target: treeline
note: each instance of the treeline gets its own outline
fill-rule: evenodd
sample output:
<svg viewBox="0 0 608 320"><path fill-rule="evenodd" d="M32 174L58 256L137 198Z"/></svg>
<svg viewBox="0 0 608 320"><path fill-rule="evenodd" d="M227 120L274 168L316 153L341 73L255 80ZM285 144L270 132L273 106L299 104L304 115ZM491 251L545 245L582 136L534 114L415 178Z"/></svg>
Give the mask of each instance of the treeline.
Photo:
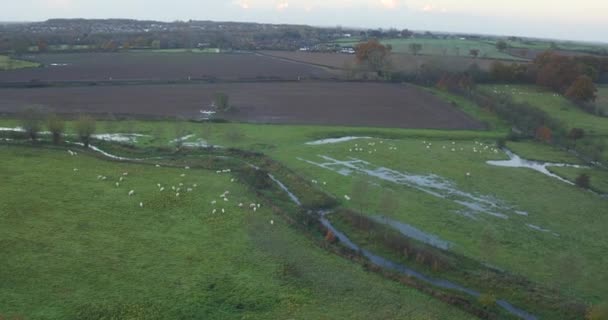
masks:
<svg viewBox="0 0 608 320"><path fill-rule="evenodd" d="M538 56L531 64L506 64L498 61L492 64L488 80L495 82L514 83L529 83L545 87L566 97L588 112L597 114L600 112L592 102L596 99L597 88L595 83L608 82L608 58L592 56L580 56L568 57L548 51Z"/></svg>
<svg viewBox="0 0 608 320"><path fill-rule="evenodd" d="M35 108L28 108L21 112L18 116L21 130L24 135L33 142L39 141L41 134L49 134L54 144L59 144L63 143L66 135L66 122L61 118L54 114L47 114ZM79 117L73 123L73 130L80 141L87 148L96 130L96 123L95 119L89 116L84 115Z"/></svg>
<svg viewBox="0 0 608 320"><path fill-rule="evenodd" d="M39 23L6 25L0 25L0 52L18 54L50 51L56 46L63 46L66 51L109 51L135 48L176 49L203 48L207 47L240 50L258 50L262 49L293 50L303 47L334 40L349 32L340 28L320 28L298 25L276 25L249 23L194 21L159 22L115 19L111 20L101 20L67 19L65 20L51 20Z"/></svg>
<svg viewBox="0 0 608 320"><path fill-rule="evenodd" d="M575 151L591 161L605 161L604 152L608 150L608 146L605 140L600 137L588 135L583 128L570 127L554 118L549 114L537 108L526 102L516 102L509 94L476 88L475 77L467 72L461 73L443 73L434 85L440 89L464 96L476 103L480 108L490 111L508 122L513 126L508 139L513 140L528 139L532 138L544 143L552 144ZM430 81L429 77L423 80Z"/></svg>

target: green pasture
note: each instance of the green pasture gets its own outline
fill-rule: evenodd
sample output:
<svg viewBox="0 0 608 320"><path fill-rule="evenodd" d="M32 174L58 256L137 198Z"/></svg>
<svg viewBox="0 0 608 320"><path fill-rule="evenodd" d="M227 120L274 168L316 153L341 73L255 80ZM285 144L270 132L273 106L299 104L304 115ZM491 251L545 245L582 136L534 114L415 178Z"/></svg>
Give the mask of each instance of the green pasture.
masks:
<svg viewBox="0 0 608 320"><path fill-rule="evenodd" d="M14 59L10 57L6 56L0 55L0 71L7 70L11 70L25 68L31 68L38 67L40 64L33 62L22 60Z"/></svg>
<svg viewBox="0 0 608 320"><path fill-rule="evenodd" d="M535 86L515 85L482 85L481 88L494 92L508 94L517 102L527 102L536 107L548 113L549 115L565 124L569 128L582 128L590 135L599 135L604 136L608 135L608 117L600 117L586 112L582 110L561 95L555 93ZM599 99L603 104L603 96ZM603 90L600 94L602 96Z"/></svg>
<svg viewBox="0 0 608 320"><path fill-rule="evenodd" d="M0 145L0 191L2 195L0 210L0 313L4 318L47 319L289 319L325 319L329 318L376 319L398 318L417 319L472 319L457 309L439 302L412 289L364 271L361 267L321 249L275 216L264 205L255 213L237 206L238 202L257 202L256 198L239 182L231 182L232 175L197 169L169 168L105 161L80 151L75 157L62 150ZM176 196L170 187L181 183L194 189ZM219 198L225 191L230 191L227 203ZM211 213L214 208L225 208L225 213ZM168 188L162 193L156 183Z"/></svg>

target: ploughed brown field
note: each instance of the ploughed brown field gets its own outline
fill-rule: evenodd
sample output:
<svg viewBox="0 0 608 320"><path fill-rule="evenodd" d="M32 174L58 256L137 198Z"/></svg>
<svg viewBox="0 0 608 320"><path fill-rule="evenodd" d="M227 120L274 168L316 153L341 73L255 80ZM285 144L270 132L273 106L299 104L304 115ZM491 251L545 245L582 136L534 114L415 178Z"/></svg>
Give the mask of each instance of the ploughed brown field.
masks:
<svg viewBox="0 0 608 320"><path fill-rule="evenodd" d="M137 116L171 117L178 116L193 118L201 116L200 110L209 110L214 94L218 92L227 93L235 110L219 117L231 120L262 123L313 124L413 128L460 129L482 129L483 125L443 100L413 86L398 84L328 82L304 82L197 84L175 85L107 86L17 89L0 89L0 112L16 112L30 105L38 105L58 113L68 113L127 114Z"/></svg>
<svg viewBox="0 0 608 320"><path fill-rule="evenodd" d="M222 80L244 80L271 79L294 80L299 78L330 78L335 76L327 68L301 63L281 60L274 58L251 53L219 54L139 52L121 52L117 53L81 53L59 54L45 54L26 56L26 58L42 63L44 67L0 72L0 82L29 82L35 80L52 82L69 81L90 81L151 80L157 81L170 80L203 79L216 78Z"/></svg>

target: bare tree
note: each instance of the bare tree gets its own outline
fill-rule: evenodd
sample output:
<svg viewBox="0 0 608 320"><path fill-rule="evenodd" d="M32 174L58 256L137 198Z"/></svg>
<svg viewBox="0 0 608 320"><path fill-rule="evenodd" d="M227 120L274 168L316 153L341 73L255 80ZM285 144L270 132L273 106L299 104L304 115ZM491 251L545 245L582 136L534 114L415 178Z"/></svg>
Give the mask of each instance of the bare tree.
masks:
<svg viewBox="0 0 608 320"><path fill-rule="evenodd" d="M219 111L224 112L228 111L231 107L229 99L229 97L226 93L220 92L219 92L214 95L214 104Z"/></svg>
<svg viewBox="0 0 608 320"><path fill-rule="evenodd" d="M30 107L23 111L20 115L21 121L21 128L25 131L27 135L32 141L36 141L41 130L43 121L43 117L41 112L37 108Z"/></svg>
<svg viewBox="0 0 608 320"><path fill-rule="evenodd" d="M65 122L55 114L50 114L47 120L47 127L52 136L53 143L55 144L59 144L65 131Z"/></svg>
<svg viewBox="0 0 608 320"><path fill-rule="evenodd" d="M91 137L95 133L96 129L96 124L95 119L89 116L80 116L76 121L74 125L75 130L79 138L85 147L89 147Z"/></svg>

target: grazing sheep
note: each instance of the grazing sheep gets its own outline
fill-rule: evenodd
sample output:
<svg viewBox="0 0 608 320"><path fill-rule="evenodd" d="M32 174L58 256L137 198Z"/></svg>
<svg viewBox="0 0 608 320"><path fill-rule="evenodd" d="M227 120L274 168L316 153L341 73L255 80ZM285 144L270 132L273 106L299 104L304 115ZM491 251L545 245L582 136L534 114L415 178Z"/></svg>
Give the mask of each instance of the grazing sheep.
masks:
<svg viewBox="0 0 608 320"><path fill-rule="evenodd" d="M128 194L130 196L134 195L135 191L134 190L130 190Z"/></svg>

